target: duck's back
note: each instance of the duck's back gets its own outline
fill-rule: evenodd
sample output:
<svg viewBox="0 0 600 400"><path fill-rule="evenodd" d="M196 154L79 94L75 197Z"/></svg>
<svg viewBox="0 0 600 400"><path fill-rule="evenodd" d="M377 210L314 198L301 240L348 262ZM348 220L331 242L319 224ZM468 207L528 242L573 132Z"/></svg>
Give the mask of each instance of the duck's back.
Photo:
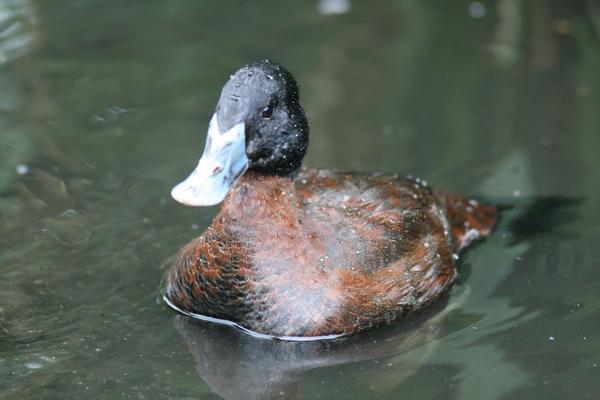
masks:
<svg viewBox="0 0 600 400"><path fill-rule="evenodd" d="M497 210L495 206L484 204L457 194L431 189L426 182L417 178L394 175L376 174L341 173L328 170L303 169L295 181L295 187L303 208L307 214L317 215L323 211L336 214L333 210L337 211L342 219L358 224L364 223L371 227L379 225L389 228L389 233L396 241L414 241L414 235L401 235L400 229L415 233L436 230L436 223L428 224L436 221L443 226L449 248L459 252L477 238L488 235L495 224L497 216Z"/></svg>
<svg viewBox="0 0 600 400"><path fill-rule="evenodd" d="M373 278L380 272L384 272L396 267L414 267L423 264L440 264L434 260L447 256L451 258L455 245L450 225L441 204L433 193L423 182L404 177L347 173L338 173L326 170L304 170L296 180L295 184L299 205L304 219L313 225L312 229L323 244L323 252L332 259L332 268L349 269L358 273L371 274Z"/></svg>
<svg viewBox="0 0 600 400"><path fill-rule="evenodd" d="M223 273L216 277L220 290L215 290L214 283L198 289L205 300L190 311L231 320L251 330L276 336L314 336L349 333L390 321L431 302L447 289L457 275L455 264L456 254L469 240L488 233L495 220L495 208L474 203L457 196L434 192L422 181L397 176L336 173L325 170L304 170L293 183L283 183L276 178L251 178L241 182L206 233L179 256L182 265L174 279L210 271L213 276L222 270L230 276L240 276L243 270L243 291L239 282L232 282L229 290ZM211 259L218 268L194 266L194 257L204 260ZM227 260L236 259L234 272ZM207 281L205 277L199 277L198 282ZM208 257L198 257L203 251Z"/></svg>

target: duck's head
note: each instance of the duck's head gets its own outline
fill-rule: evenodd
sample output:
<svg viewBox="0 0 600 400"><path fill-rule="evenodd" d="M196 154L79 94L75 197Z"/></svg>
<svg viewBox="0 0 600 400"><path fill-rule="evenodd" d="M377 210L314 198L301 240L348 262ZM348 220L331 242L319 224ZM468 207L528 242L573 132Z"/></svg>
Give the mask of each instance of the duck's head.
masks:
<svg viewBox="0 0 600 400"><path fill-rule="evenodd" d="M298 90L296 82L290 73L278 64L265 60L241 68L233 74L223 88L214 114L210 122L204 152L196 168L188 178L173 188L172 197L179 202L191 206L205 206L217 204L223 200L230 189L247 170L253 170L266 175L293 176L299 169L308 145L308 126L304 112L299 103Z"/></svg>

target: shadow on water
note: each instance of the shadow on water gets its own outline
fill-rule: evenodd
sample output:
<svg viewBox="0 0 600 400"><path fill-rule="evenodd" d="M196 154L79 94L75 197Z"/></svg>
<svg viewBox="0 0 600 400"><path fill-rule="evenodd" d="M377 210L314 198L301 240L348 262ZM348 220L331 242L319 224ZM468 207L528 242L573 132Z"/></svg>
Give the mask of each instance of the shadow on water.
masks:
<svg viewBox="0 0 600 400"><path fill-rule="evenodd" d="M511 246L524 241L529 241L539 235L552 233L573 222L579 219L579 207L583 202L583 198L570 198L556 196L552 197L538 197L524 200L526 201L518 206L524 208L521 215L511 221L509 229L512 234ZM506 207L515 207L518 205L514 204Z"/></svg>

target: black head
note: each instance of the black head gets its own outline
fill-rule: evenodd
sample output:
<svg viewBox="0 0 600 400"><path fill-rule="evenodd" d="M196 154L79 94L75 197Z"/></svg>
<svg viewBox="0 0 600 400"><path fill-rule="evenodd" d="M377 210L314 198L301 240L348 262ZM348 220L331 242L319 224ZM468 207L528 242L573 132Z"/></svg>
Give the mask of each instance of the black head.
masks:
<svg viewBox="0 0 600 400"><path fill-rule="evenodd" d="M267 59L241 68L233 74L223 88L216 110L218 124L224 132L240 122L245 122L246 154L249 160L249 169L272 175L291 175L298 171L308 145L308 126L305 114L299 103L298 87L292 75L280 65Z"/></svg>

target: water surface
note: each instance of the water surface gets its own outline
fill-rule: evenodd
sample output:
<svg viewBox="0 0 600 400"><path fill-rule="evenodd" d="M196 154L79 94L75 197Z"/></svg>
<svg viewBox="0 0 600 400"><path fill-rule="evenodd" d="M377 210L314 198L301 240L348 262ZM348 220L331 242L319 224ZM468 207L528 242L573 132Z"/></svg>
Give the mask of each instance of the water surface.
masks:
<svg viewBox="0 0 600 400"><path fill-rule="evenodd" d="M600 9L594 1L457 1L452 6L435 1L384 0L376 2L282 2L164 1L4 0L0 10L0 398L301 399L555 399L600 397L600 207ZM175 204L168 195L170 188L190 171L202 150L206 128L224 81L238 66L267 57L283 63L296 75L311 125L311 143L305 165L345 170L398 172L420 176L436 187L473 194L508 206L495 233L460 259L461 277L448 296L425 312L389 328L335 343L288 343L257 340L232 329L193 322L174 313L160 301L159 284L176 250L207 227L218 208L191 209Z"/></svg>

